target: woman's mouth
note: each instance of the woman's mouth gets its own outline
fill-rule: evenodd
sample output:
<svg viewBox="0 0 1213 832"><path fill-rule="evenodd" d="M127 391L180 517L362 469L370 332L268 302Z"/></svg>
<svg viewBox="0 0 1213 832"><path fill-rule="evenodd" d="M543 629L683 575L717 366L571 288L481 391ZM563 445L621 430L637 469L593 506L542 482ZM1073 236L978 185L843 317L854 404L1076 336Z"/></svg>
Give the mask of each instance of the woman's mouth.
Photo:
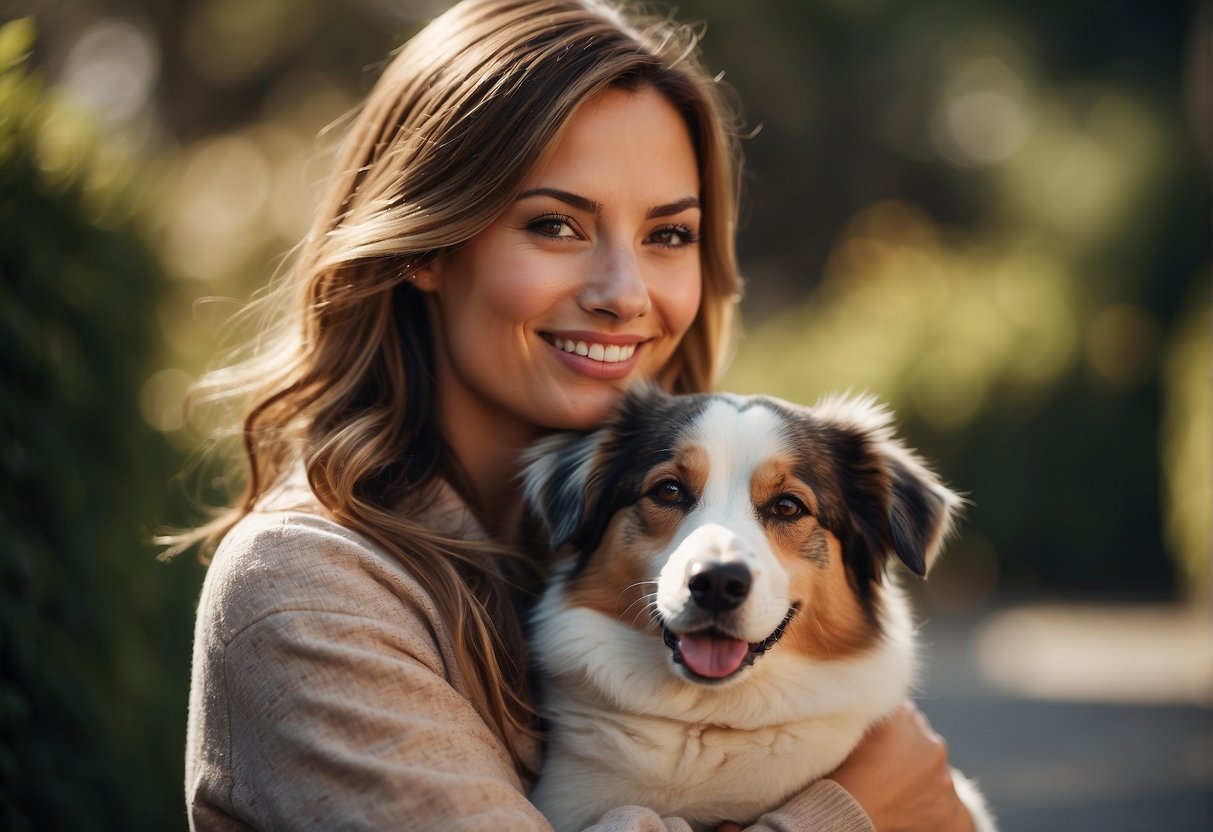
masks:
<svg viewBox="0 0 1213 832"><path fill-rule="evenodd" d="M554 350L554 356L564 367L581 376L603 381L617 381L627 378L640 361L651 340L640 335L595 333L590 331L577 331L551 332L539 331L538 335Z"/></svg>
<svg viewBox="0 0 1213 832"><path fill-rule="evenodd" d="M541 332L542 337L550 344L563 352L576 355L607 364L613 364L626 361L633 356L638 344L607 344L591 341L560 337Z"/></svg>

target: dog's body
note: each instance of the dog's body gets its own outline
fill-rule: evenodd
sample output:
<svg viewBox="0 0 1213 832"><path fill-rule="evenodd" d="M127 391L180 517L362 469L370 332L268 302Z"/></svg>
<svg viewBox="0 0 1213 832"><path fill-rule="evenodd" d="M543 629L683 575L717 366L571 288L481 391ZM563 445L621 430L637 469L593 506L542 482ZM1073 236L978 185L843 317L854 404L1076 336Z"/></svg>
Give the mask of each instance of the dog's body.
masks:
<svg viewBox="0 0 1213 832"><path fill-rule="evenodd" d="M582 829L615 805L642 805L706 828L727 820L747 822L778 806L841 763L871 724L894 709L910 689L914 671L913 627L905 599L884 571L891 553L921 576L939 551L960 500L892 439L886 414L867 400L834 399L810 410L769 398L710 395L673 397L647 387L630 395L609 424L588 436L562 435L543 441L532 452L526 478L527 498L551 531L553 548L566 556L534 612L532 647L544 679L543 708L549 723L549 747L533 799L558 830ZM976 791L957 781L981 831L994 827Z"/></svg>

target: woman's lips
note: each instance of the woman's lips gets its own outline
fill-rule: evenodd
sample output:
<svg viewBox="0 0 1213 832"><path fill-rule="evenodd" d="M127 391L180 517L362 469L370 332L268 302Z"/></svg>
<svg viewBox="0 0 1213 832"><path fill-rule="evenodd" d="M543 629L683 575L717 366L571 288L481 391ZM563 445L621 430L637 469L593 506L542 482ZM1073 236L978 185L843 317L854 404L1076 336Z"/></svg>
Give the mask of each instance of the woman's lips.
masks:
<svg viewBox="0 0 1213 832"><path fill-rule="evenodd" d="M606 363L617 363L631 358L636 349L636 344L604 344L600 342L559 338L555 336L550 336L549 343L567 353L571 353Z"/></svg>
<svg viewBox="0 0 1213 832"><path fill-rule="evenodd" d="M642 351L645 339L639 336L604 336L578 332L557 334L542 332L541 336L556 352L559 359L567 366L579 373L596 378L611 379L627 375L635 364L637 353Z"/></svg>

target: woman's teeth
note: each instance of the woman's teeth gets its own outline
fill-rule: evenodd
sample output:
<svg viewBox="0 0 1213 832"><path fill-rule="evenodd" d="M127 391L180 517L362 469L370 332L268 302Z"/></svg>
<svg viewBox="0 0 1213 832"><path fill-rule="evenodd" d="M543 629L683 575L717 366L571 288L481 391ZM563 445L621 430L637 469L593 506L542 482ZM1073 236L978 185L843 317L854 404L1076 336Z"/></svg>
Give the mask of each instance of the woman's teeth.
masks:
<svg viewBox="0 0 1213 832"><path fill-rule="evenodd" d="M635 351L637 345L607 345L562 339L553 337L550 341L559 349L605 363L617 363L631 358Z"/></svg>

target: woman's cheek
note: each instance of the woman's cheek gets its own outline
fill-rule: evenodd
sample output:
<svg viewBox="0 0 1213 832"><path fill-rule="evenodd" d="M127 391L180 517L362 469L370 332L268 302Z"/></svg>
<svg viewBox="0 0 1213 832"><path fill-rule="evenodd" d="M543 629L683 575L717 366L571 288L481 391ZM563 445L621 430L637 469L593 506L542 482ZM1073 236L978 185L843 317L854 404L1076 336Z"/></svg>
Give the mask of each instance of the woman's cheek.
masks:
<svg viewBox="0 0 1213 832"><path fill-rule="evenodd" d="M670 331L680 339L694 321L698 313L702 296L702 273L697 267L670 284L675 288L667 301L666 321Z"/></svg>

